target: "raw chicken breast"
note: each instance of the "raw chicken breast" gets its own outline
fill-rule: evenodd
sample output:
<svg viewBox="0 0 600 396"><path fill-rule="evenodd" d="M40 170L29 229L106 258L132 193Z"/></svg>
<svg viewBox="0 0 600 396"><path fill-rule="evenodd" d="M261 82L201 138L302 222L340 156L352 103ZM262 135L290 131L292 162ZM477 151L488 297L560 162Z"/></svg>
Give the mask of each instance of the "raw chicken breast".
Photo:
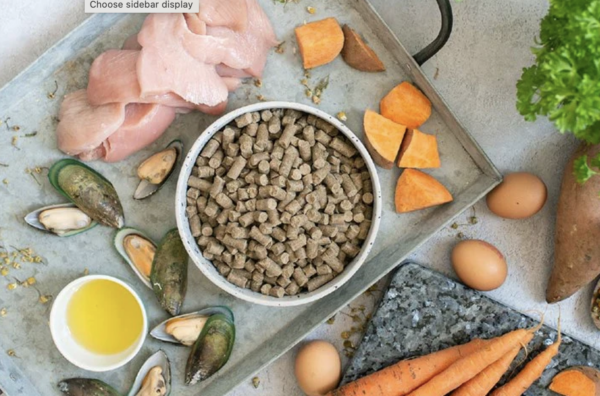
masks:
<svg viewBox="0 0 600 396"><path fill-rule="evenodd" d="M137 37L137 33L135 33L127 38L124 42L122 48L124 50L140 50L143 48L142 47L139 43Z"/></svg>
<svg viewBox="0 0 600 396"><path fill-rule="evenodd" d="M95 106L118 102L123 103L154 103L177 108L179 112L188 112L192 110L197 110L209 114L218 115L224 111L224 106L220 105L213 107L202 105L195 105L185 100L172 92L168 92L156 95L152 95L142 98L137 77L137 70L136 66L140 51L132 50L108 50L96 58L91 67L89 74L89 80L87 91L89 103ZM229 90L235 90L239 85L239 80L233 79L223 79Z"/></svg>
<svg viewBox="0 0 600 396"><path fill-rule="evenodd" d="M206 35L206 22L199 18L199 14L184 13L184 16L188 27L191 32L200 35Z"/></svg>
<svg viewBox="0 0 600 396"><path fill-rule="evenodd" d="M115 162L120 161L132 154L146 147L158 139L172 123L175 117L175 109L166 106L151 104L130 104L125 108L126 116L123 125L114 133L107 138L100 146L93 150L80 154L79 158L85 161L98 159L102 159L107 162Z"/></svg>
<svg viewBox="0 0 600 396"><path fill-rule="evenodd" d="M253 76L243 70L235 69L223 64L220 64L216 66L217 73L222 77L231 77L238 78L242 79L251 77Z"/></svg>
<svg viewBox="0 0 600 396"><path fill-rule="evenodd" d="M101 106L92 106L88 103L86 90L80 90L66 95L61 105L59 115L59 123L57 129L58 148L65 153L69 155L77 155L83 152L93 150L117 130L123 123L125 119L125 104L121 103L109 104Z"/></svg>
<svg viewBox="0 0 600 396"><path fill-rule="evenodd" d="M216 72L215 64L223 63L235 68L244 68L247 63L237 58L238 54L231 50L233 44L230 38L217 38L209 36L195 34L190 31L182 14L151 14L146 19L142 28L138 35L138 39L143 48L137 62L138 79L141 89L141 98L168 92L174 92L189 102L211 106L218 105L226 100L228 95L227 85Z"/></svg>
<svg viewBox="0 0 600 396"><path fill-rule="evenodd" d="M256 77L261 77L266 62L269 50L278 44L273 28L268 18L256 0L245 0L248 8L248 28L242 32L238 32L226 27L217 27L209 26L207 29L207 34L212 36L230 39L234 44L233 51L237 57L249 65L249 66L241 68L223 61L228 66L238 69L242 69L249 74Z"/></svg>
<svg viewBox="0 0 600 396"><path fill-rule="evenodd" d="M108 50L97 57L92 64L89 73L89 79L87 91L89 103L95 106L116 102L129 103L136 102L136 99L140 97L140 89L137 80L137 75L136 66L140 51L138 50Z"/></svg>
<svg viewBox="0 0 600 396"><path fill-rule="evenodd" d="M248 8L245 0L201 0L200 4L199 17L209 26L219 26L228 28L235 31L242 32L248 28Z"/></svg>

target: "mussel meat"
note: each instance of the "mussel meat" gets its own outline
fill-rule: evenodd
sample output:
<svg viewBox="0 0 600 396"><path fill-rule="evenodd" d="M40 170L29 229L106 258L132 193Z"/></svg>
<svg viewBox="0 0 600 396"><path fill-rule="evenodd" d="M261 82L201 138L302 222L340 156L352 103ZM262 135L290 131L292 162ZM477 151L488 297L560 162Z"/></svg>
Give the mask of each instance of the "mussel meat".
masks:
<svg viewBox="0 0 600 396"><path fill-rule="evenodd" d="M148 197L157 192L172 174L180 157L183 152L183 145L181 141L175 140L168 144L165 149L149 157L141 163L137 170L137 174L141 181L134 194L134 199L140 200Z"/></svg>
<svg viewBox="0 0 600 396"><path fill-rule="evenodd" d="M128 395L131 396L168 396L171 390L171 376L170 363L166 354L161 349L148 359L143 365L139 371L132 387Z"/></svg>
<svg viewBox="0 0 600 396"><path fill-rule="evenodd" d="M154 291L162 307L173 316L179 315L187 289L188 255L186 251L177 229L173 229L166 234L159 244L152 264L152 268L150 280Z"/></svg>
<svg viewBox="0 0 600 396"><path fill-rule="evenodd" d="M67 379L59 382L58 387L61 392L68 396L122 396L119 392L109 385L97 379L77 378L73 378L71 379Z"/></svg>
<svg viewBox="0 0 600 396"><path fill-rule="evenodd" d="M71 159L64 159L55 163L50 169L48 177L52 185L87 215L101 224L117 228L122 228L124 224L124 215L122 206L117 193L112 184L105 178L93 169L78 161Z"/></svg>
<svg viewBox="0 0 600 396"><path fill-rule="evenodd" d="M141 231L131 228L123 228L116 233L114 240L114 245L118 252L134 271L145 285L152 289L150 282L150 278L153 260L156 252L156 245L146 234Z"/></svg>
<svg viewBox="0 0 600 396"><path fill-rule="evenodd" d="M55 205L42 208L28 214L24 219L30 226L43 231L50 232L62 237L75 235L81 233L90 229L97 225L97 222L93 221L90 217L79 209L73 204L63 204L59 205Z"/></svg>
<svg viewBox="0 0 600 396"><path fill-rule="evenodd" d="M173 318L167 321L165 328L165 332L169 334L179 341L182 344L186 346L192 346L199 336L209 317L206 316L195 315L184 318Z"/></svg>
<svg viewBox="0 0 600 396"><path fill-rule="evenodd" d="M223 314L233 322L234 318L233 314L230 309L224 306L216 306L168 319L162 322L151 331L150 335L156 339L166 342L181 344L187 346L191 346L196 341L210 316L217 314Z"/></svg>
<svg viewBox="0 0 600 396"><path fill-rule="evenodd" d="M185 381L187 385L193 385L199 381L205 380L214 374L224 366L228 360L231 354L235 340L235 325L225 314L217 314L211 316L206 323L199 337L194 344L191 351L186 364Z"/></svg>
<svg viewBox="0 0 600 396"><path fill-rule="evenodd" d="M142 383L142 387L136 396L162 396L166 395L167 390L165 381L163 375L163 369L159 366L154 366L148 373L144 379Z"/></svg>

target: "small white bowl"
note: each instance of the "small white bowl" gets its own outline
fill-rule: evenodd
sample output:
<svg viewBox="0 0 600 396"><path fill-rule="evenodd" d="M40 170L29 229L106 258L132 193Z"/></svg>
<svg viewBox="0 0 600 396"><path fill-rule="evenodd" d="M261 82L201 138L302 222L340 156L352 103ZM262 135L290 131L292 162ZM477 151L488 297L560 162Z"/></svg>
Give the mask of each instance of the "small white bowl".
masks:
<svg viewBox="0 0 600 396"><path fill-rule="evenodd" d="M205 276L216 285L228 293L246 301L262 305L280 307L290 307L310 303L325 297L339 288L344 284L355 274L366 259L373 245L381 221L382 203L381 189L375 165L367 150L360 140L352 131L336 118L316 108L302 104L287 102L262 102L237 109L223 116L202 132L188 153L182 166L177 185L176 196L176 217L178 229L185 247L193 261ZM192 236L186 213L186 204L187 182L200 152L207 142L219 131L240 115L251 112L261 111L268 109L293 109L316 116L335 126L340 132L348 138L360 153L365 162L371 178L373 188L374 202L371 228L367 238L364 242L360 252L351 263L347 265L343 272L328 283L312 292L278 298L261 294L248 289L243 289L230 283L221 275L210 261L204 258L195 240Z"/></svg>
<svg viewBox="0 0 600 396"><path fill-rule="evenodd" d="M77 367L94 372L103 372L116 369L124 365L137 355L145 340L148 332L148 324L146 312L142 301L136 292L126 283L116 278L102 275L89 275L77 279L70 283L62 290L54 301L50 315L50 329L53 340L57 348L66 359ZM69 303L74 294L84 285L95 280L108 280L123 286L136 300L141 310L143 319L143 326L138 340L126 350L118 354L102 355L90 351L81 346L73 337L67 324L67 312Z"/></svg>

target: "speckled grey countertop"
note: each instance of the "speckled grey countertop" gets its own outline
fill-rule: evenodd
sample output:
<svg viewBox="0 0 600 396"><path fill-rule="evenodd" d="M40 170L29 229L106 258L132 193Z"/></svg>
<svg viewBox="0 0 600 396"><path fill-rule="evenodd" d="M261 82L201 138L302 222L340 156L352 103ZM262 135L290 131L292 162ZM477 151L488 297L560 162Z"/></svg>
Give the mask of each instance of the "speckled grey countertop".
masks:
<svg viewBox="0 0 600 396"><path fill-rule="evenodd" d="M506 285L489 296L522 311L537 309L545 310L544 292L552 261L554 215L562 170L575 143L570 137L561 135L545 120L527 124L515 110L515 84L522 68L532 62L530 47L538 30L539 21L547 8L547 0L464 0L459 3L453 2L455 14L455 29L446 47L422 68L461 121L471 132L501 171L527 170L539 174L549 187L549 201L541 213L529 220L514 222L493 217L482 202L474 206L480 222L474 226L463 226L458 230L448 229L439 233L413 255L414 259L448 274L452 274L448 254L458 232L492 242L507 256L510 272ZM85 18L82 1L44 0L3 0L0 16L0 85L4 84L77 25ZM415 53L436 36L440 22L435 0L371 0L409 50ZM231 394L235 396L262 395L302 395L293 378L294 349L259 374L261 385L255 390L250 383L242 385ZM585 317L585 308L591 292L587 289L562 305L565 330L590 344L600 344L600 334ZM341 348L340 333L351 325L347 317L339 314L333 325L324 325L308 338L328 338ZM301 0L299 6L318 5L318 0ZM11 137L0 135L0 144L7 145ZM556 309L548 309L548 318L556 318ZM457 222L464 224L472 213L467 213ZM354 301L353 306L364 303Z"/></svg>

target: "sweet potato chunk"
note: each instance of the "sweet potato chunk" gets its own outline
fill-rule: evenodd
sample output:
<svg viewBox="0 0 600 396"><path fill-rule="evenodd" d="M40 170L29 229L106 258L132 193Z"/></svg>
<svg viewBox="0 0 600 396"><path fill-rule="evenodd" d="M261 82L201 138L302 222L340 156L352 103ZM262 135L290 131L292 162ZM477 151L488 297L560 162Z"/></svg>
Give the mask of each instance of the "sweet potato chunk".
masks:
<svg viewBox="0 0 600 396"><path fill-rule="evenodd" d="M377 55L362 39L359 34L347 25L344 25L342 30L344 34L345 40L342 52L342 56L345 62L354 69L367 72L378 72L385 71L386 69L383 63Z"/></svg>
<svg viewBox="0 0 600 396"><path fill-rule="evenodd" d="M395 122L406 126L411 129L419 128L431 115L431 103L427 97L418 89L408 82L405 81L397 86L386 96L380 101L380 111L383 116Z"/></svg>
<svg viewBox="0 0 600 396"><path fill-rule="evenodd" d="M435 136L423 133L417 129L410 129L406 135L401 147L398 163L398 166L404 168L439 168L441 164L438 150L437 139Z"/></svg>
<svg viewBox="0 0 600 396"><path fill-rule="evenodd" d="M296 37L303 60L304 69L311 69L331 62L339 55L342 50L344 43L344 34L339 24L335 18L328 18L323 20L310 23L301 26L295 29Z"/></svg>
<svg viewBox="0 0 600 396"><path fill-rule="evenodd" d="M451 193L439 182L431 176L420 171L412 169L405 169L398 180L395 193L395 205L397 213L403 213L422 209L450 202L453 200Z"/></svg>
<svg viewBox="0 0 600 396"><path fill-rule="evenodd" d="M390 170L393 166L406 130L405 126L393 122L371 110L366 110L364 118L365 141L367 148L376 164L381 167Z"/></svg>
<svg viewBox="0 0 600 396"><path fill-rule="evenodd" d="M561 372L554 377L548 389L563 396L596 396L600 394L600 372L592 367L572 367Z"/></svg>

